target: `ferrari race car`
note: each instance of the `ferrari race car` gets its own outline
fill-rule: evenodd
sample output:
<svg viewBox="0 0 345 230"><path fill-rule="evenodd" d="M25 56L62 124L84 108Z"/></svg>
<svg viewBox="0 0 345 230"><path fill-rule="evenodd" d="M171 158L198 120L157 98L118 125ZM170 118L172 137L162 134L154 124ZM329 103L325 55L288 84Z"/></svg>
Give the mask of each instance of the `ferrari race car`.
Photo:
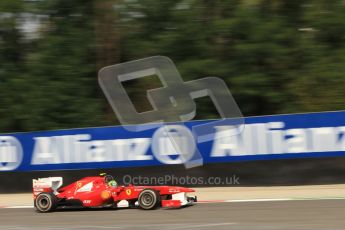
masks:
<svg viewBox="0 0 345 230"><path fill-rule="evenodd" d="M63 177L53 177L33 179L33 188L34 206L38 212L50 212L60 208L74 207L105 208L112 208L125 207L134 208L138 207L145 210L155 209L159 207L170 208L178 208L183 206L190 205L197 201L197 197L188 197L187 193L196 191L185 187L165 186L135 186L131 185L125 186L118 186L112 175L99 175L101 176L87 177L83 178L71 184L60 188L63 183Z"/></svg>

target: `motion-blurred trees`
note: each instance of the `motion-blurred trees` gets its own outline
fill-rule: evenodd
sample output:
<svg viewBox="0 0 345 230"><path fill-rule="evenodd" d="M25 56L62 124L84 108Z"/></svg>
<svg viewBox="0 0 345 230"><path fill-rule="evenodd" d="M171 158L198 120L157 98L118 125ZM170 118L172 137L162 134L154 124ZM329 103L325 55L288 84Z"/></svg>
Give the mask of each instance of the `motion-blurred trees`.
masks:
<svg viewBox="0 0 345 230"><path fill-rule="evenodd" d="M16 23L5 25L10 28L7 37L16 32L17 36L13 35L9 39L8 43L2 44L3 51L1 53L5 62L9 63L14 72L13 74L2 74L2 80L12 82L12 88L7 88L6 94L1 97L6 103L2 104L2 119L1 124L4 131L20 131L80 127L84 127L92 125L107 125L104 112L105 102L99 91L97 80L97 62L94 19L95 21L94 1L49 0L51 1L27 2L20 12L9 18ZM26 17L25 13L42 18L37 38L31 39L22 37L18 30L20 23L17 18L22 16L23 20L31 21ZM2 9L2 12L7 12L7 9ZM3 61L1 66L6 67ZM20 58L20 63L16 60Z"/></svg>
<svg viewBox="0 0 345 230"><path fill-rule="evenodd" d="M64 127L68 128L89 126L91 124L105 124L102 112L102 102L99 96L97 82L97 64L94 30L94 8L93 1L87 1L51 0L42 2L38 7L39 12L49 18L42 27L41 37L36 41L32 52L27 55L27 62L30 67L28 71L31 77L28 81L30 81L30 93L28 97L26 109L30 110L30 116L27 120L28 129L44 129L47 127L54 128Z"/></svg>
<svg viewBox="0 0 345 230"><path fill-rule="evenodd" d="M332 110L344 109L345 95L342 88L345 82L345 3L341 0L328 1L324 0L219 0L212 1L202 0L89 0L85 1L51 0L34 1L10 0L2 0L0 4L0 114L1 118L0 127L2 131L21 131L105 125L114 125L116 120L97 84L97 71L102 66L157 55L164 55L173 59L185 81L210 76L222 77L227 83L237 102L245 115L255 115ZM39 16L38 30L34 32L34 38L28 38L28 34L23 31L23 22L28 21L28 15ZM214 110L210 104L198 104L198 118L208 118L213 116ZM138 83L131 84L128 91L135 94L150 87L150 81L146 81L148 86ZM141 105L145 94L133 98Z"/></svg>
<svg viewBox="0 0 345 230"><path fill-rule="evenodd" d="M0 16L0 116L1 120L0 124L0 128L3 132L11 130L21 130L21 124L23 120L23 110L21 103L24 101L23 94L26 89L25 74L25 46L23 43L23 35L17 25L17 24L20 19L20 14L24 9L24 4L20 1L1 1L0 8L1 15Z"/></svg>
<svg viewBox="0 0 345 230"><path fill-rule="evenodd" d="M345 3L341 1L305 0L296 1L292 0L246 0L204 1L191 0L181 1L172 5L162 4L155 4L149 0L143 0L126 3L123 16L127 16L124 25L127 30L127 37L123 40L126 60L157 54L163 54L173 58L177 63L183 77L187 80L211 75L222 77L228 84L244 115L256 115L292 112L302 112L345 109L343 105L345 93L340 89L344 82L343 61L345 56L344 49L345 16L344 11ZM160 18L154 27L150 26L156 17Z"/></svg>

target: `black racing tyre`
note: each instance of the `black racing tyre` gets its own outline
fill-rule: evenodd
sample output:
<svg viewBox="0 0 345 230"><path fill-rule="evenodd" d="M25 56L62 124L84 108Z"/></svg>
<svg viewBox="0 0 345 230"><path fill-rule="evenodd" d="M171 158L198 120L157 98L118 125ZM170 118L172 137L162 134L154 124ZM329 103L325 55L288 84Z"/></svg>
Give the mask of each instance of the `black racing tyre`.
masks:
<svg viewBox="0 0 345 230"><path fill-rule="evenodd" d="M43 192L38 195L37 196L34 202L34 205L37 211L42 213L51 212L55 210L57 206L57 201L58 203L57 197L52 193L47 193Z"/></svg>
<svg viewBox="0 0 345 230"><path fill-rule="evenodd" d="M144 189L139 195L138 199L139 207L145 210L149 210L157 208L160 204L160 194L156 190L150 189Z"/></svg>

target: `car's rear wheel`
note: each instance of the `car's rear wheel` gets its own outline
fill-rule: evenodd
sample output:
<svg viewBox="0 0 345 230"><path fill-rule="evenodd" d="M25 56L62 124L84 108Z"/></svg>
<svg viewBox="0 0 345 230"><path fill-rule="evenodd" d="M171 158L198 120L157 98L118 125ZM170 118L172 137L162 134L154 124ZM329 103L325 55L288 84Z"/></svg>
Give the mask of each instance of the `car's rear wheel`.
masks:
<svg viewBox="0 0 345 230"><path fill-rule="evenodd" d="M57 199L55 195L51 193L47 193L43 192L45 193L40 193L36 198L34 204L35 207L38 212L42 212L42 213L54 211L56 209L57 205Z"/></svg>
<svg viewBox="0 0 345 230"><path fill-rule="evenodd" d="M154 209L158 207L160 203L160 196L158 191L151 189L144 189L139 195L138 199L139 207L146 210Z"/></svg>

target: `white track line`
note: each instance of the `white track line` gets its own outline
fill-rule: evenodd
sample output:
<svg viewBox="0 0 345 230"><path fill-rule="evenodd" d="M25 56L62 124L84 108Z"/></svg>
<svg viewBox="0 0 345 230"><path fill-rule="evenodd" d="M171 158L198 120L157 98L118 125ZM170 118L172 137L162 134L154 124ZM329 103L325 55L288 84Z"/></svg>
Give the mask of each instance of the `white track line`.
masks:
<svg viewBox="0 0 345 230"><path fill-rule="evenodd" d="M319 198L282 198L254 199L246 199L226 200L209 200L199 201L195 204L200 204L219 203L237 203L256 202L269 202L288 201L306 201L311 200L309 201L318 200L345 200L345 197L323 197ZM19 209L34 208L34 206L28 205L23 205L21 206L0 206L0 209L6 208L7 209Z"/></svg>
<svg viewBox="0 0 345 230"><path fill-rule="evenodd" d="M236 203L255 202L267 202L286 201L299 201L318 200L345 200L345 197L321 197L319 198L274 198L256 199L245 199L227 200L216 200L202 201L198 201L198 203Z"/></svg>
<svg viewBox="0 0 345 230"><path fill-rule="evenodd" d="M236 223L208 223L210 224L204 223L206 224L187 224L179 226L172 228L169 229L186 229L199 228L197 229L204 228L208 228L208 229L212 227L227 226L232 225L236 225Z"/></svg>
<svg viewBox="0 0 345 230"><path fill-rule="evenodd" d="M30 208L34 208L34 206L6 206L8 207L3 207L1 208L15 209L21 209Z"/></svg>
<svg viewBox="0 0 345 230"><path fill-rule="evenodd" d="M201 204L208 203L234 203L251 202L264 202L281 201L291 201L296 199L288 198L278 198L280 199L271 198L269 199L245 199L227 200L212 200L202 201L198 201L198 203L203 203Z"/></svg>

